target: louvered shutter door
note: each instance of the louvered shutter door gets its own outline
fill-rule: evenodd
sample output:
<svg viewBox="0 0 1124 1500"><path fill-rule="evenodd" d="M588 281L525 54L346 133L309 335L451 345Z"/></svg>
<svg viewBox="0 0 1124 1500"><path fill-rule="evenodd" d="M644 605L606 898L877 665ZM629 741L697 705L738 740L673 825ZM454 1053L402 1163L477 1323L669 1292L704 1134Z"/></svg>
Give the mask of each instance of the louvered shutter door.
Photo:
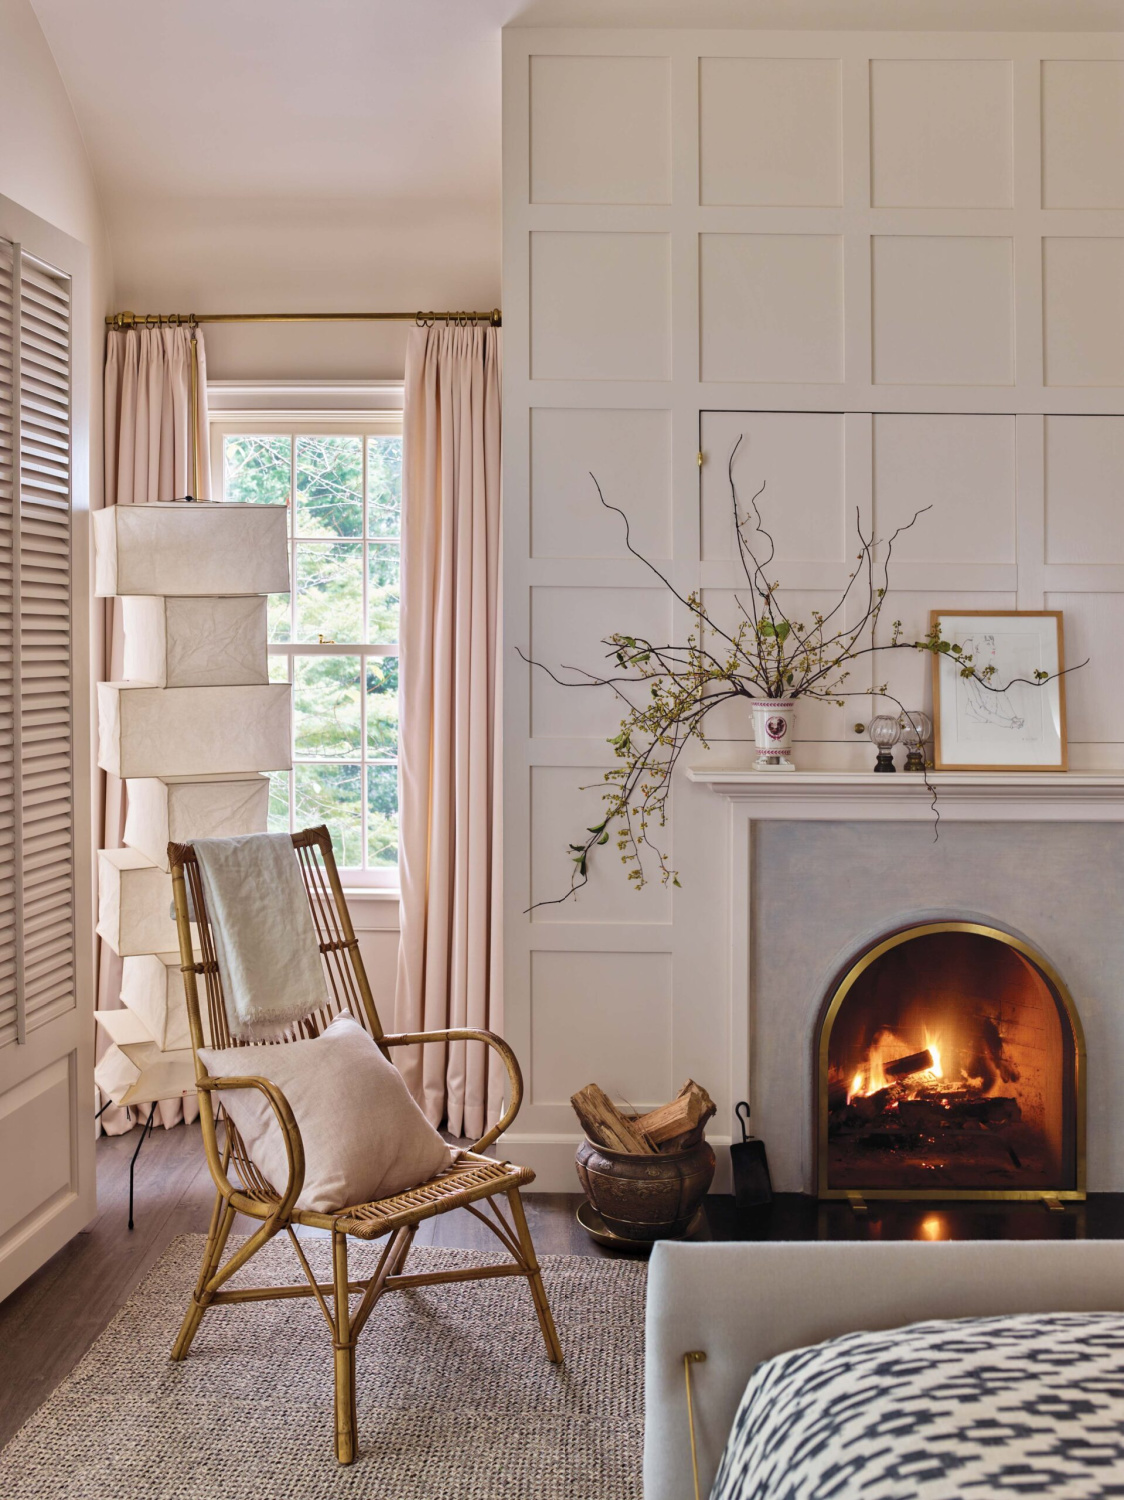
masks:
<svg viewBox="0 0 1124 1500"><path fill-rule="evenodd" d="M15 247L2 245L6 260L0 264L0 1045L16 1040L75 1006L75 982L72 711L71 692L71 525L70 298L69 279Z"/></svg>
<svg viewBox="0 0 1124 1500"><path fill-rule="evenodd" d="M0 1047L14 1041L17 1035L15 884L13 693L14 681L12 618L14 469L14 339L15 320L13 312L14 246L0 238Z"/></svg>
<svg viewBox="0 0 1124 1500"><path fill-rule="evenodd" d="M75 998L74 858L71 663L71 438L70 279L23 254L20 289L19 401L20 415L18 550L19 703L22 794L22 940L24 1010L29 1031L73 1007Z"/></svg>

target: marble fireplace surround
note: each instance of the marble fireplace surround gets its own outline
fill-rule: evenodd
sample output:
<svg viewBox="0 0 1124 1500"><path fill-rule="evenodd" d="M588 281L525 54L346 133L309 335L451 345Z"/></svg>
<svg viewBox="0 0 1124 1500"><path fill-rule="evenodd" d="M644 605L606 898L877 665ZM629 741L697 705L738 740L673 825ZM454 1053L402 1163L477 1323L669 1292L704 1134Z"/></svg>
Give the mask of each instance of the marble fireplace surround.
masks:
<svg viewBox="0 0 1124 1500"><path fill-rule="evenodd" d="M814 1192L814 1036L824 995L838 969L873 937L907 923L954 918L984 921L1024 938L1055 965L1073 996L1085 1033L1088 1060L1087 1119L1088 1191L1124 1191L1124 777L1114 774L939 774L940 837L934 842L932 812L921 779L854 773L765 773L689 771L691 779L730 799L731 1097L750 1097L755 1132L765 1140L776 1191Z"/></svg>

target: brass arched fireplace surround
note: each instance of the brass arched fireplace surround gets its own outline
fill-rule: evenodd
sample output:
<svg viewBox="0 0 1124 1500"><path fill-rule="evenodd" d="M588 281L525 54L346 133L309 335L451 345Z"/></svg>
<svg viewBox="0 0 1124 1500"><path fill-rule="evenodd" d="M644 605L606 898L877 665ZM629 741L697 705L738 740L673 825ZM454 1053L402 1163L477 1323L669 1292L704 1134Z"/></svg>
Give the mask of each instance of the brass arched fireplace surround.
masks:
<svg viewBox="0 0 1124 1500"><path fill-rule="evenodd" d="M825 1199L1083 1199L1085 1195L1085 1051L1080 1019L1064 982L1049 961L1022 938L982 922L952 920L907 925L879 937L847 964L829 988L820 1016L817 1051L816 1125L818 1193Z"/></svg>

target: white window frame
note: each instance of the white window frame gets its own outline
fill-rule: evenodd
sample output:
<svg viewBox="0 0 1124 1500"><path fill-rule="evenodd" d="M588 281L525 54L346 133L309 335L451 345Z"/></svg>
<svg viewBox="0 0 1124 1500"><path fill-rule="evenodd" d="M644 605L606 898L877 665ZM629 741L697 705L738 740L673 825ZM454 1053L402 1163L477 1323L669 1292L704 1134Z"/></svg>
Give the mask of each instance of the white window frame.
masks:
<svg viewBox="0 0 1124 1500"><path fill-rule="evenodd" d="M402 411L389 403L400 399L400 386L381 387L372 393L387 403L379 407L350 409L350 401L363 401L370 388L216 385L208 387L210 401L209 450L212 497L221 498L224 492L223 439L228 436L304 436L361 436L364 444L364 483L366 487L366 437L402 435ZM293 681L293 659L299 656L359 656L360 662L361 700L365 724L366 658L400 656L399 644L378 645L359 643L304 644L291 642L268 644L269 657L287 659L289 682ZM340 867L345 887L396 894L400 883L398 865L384 868ZM363 793L363 838L366 839L367 749L365 733L360 747ZM295 583L297 541L293 524L289 523L290 575ZM364 616L368 584L368 542L365 525L363 541ZM344 395L349 407L321 410L324 400ZM295 464L291 467L290 514L292 519L295 477ZM226 403L236 394L243 399L237 408ZM308 405L295 406L295 399L306 398ZM292 770L290 774L290 803L292 808Z"/></svg>

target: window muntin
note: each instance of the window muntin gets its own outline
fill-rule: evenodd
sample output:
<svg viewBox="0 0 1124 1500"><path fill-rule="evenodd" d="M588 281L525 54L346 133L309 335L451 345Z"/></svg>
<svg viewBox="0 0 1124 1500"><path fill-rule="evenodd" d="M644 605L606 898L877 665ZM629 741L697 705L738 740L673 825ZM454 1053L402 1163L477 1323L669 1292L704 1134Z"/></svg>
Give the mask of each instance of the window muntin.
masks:
<svg viewBox="0 0 1124 1500"><path fill-rule="evenodd" d="M293 593L269 598L270 679L294 683L294 770L271 775L270 829L294 829L323 822L331 828L338 862L351 884L396 885L398 856L398 619L400 590L401 420L396 417L346 422L223 420L213 422L212 461L216 491L229 501L288 505Z"/></svg>

